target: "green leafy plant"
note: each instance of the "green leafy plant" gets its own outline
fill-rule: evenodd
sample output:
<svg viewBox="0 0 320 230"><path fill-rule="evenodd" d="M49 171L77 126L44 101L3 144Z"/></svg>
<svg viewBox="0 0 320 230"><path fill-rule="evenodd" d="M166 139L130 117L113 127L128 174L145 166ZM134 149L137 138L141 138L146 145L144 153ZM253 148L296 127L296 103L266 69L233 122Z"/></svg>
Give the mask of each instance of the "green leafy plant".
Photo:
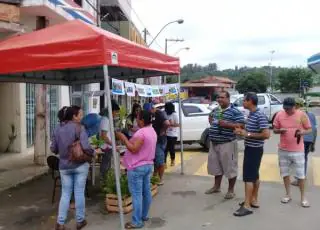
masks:
<svg viewBox="0 0 320 230"><path fill-rule="evenodd" d="M124 106L120 106L119 116L121 125L121 128L124 128L126 119L128 114L127 115L127 111L125 107Z"/></svg>
<svg viewBox="0 0 320 230"><path fill-rule="evenodd" d="M117 193L116 184L115 174L113 170L109 170L105 175L102 185L102 190L104 194L115 194ZM120 177L120 179L121 193L123 197L130 196L130 193L128 185L128 180L126 175L124 174L123 173Z"/></svg>
<svg viewBox="0 0 320 230"><path fill-rule="evenodd" d="M97 136L92 136L94 137L91 137L90 141L91 145L92 145L98 148L102 146L104 143L105 142L101 139L97 138Z"/></svg>

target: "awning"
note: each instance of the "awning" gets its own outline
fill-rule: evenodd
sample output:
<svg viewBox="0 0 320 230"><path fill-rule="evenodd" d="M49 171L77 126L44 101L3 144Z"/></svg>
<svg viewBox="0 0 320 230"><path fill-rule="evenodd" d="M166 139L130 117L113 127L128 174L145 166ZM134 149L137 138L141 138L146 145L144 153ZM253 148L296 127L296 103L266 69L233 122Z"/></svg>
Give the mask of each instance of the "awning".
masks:
<svg viewBox="0 0 320 230"><path fill-rule="evenodd" d="M167 75L180 73L180 68L179 59L168 56L132 42L128 40L86 23L79 20L75 20L53 26L37 31L8 38L0 43L0 81L11 82L27 82L49 84L84 84L104 81L103 65L109 66L109 76L121 79Z"/></svg>
<svg viewBox="0 0 320 230"><path fill-rule="evenodd" d="M312 56L310 58L309 57L307 61L308 63L308 67L314 71L318 73L320 73L320 53L316 54Z"/></svg>

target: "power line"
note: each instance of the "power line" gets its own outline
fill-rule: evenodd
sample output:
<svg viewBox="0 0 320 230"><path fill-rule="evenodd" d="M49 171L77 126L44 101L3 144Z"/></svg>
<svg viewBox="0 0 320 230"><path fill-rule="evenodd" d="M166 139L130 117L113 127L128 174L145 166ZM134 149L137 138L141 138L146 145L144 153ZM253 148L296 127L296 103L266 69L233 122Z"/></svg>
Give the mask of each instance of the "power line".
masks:
<svg viewBox="0 0 320 230"><path fill-rule="evenodd" d="M126 0L126 1L134 14L136 15L136 17L144 28L148 31L149 36L153 39L154 39L154 38L149 31L143 22L138 14L132 6L130 2L128 1L130 0ZM165 49L155 40L155 44L160 48L163 50Z"/></svg>

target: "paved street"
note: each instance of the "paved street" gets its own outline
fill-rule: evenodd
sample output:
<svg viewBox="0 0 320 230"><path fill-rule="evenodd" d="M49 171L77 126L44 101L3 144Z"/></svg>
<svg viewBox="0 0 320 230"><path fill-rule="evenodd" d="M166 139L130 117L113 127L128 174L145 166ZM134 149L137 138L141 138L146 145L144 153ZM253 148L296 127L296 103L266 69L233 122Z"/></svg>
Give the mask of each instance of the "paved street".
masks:
<svg viewBox="0 0 320 230"><path fill-rule="evenodd" d="M278 164L277 148L279 140L279 136L272 134L271 138L266 142L264 150L265 154L264 154L260 170L260 176L262 181L271 182L276 182L278 183L282 181L280 176ZM207 176L207 152L201 151L200 147L190 146L185 146L186 150L184 156L185 164L185 174L190 175ZM318 141L316 147L316 152L310 154L309 160L308 177L308 181L310 185L320 186L320 155L318 150L320 149L320 141ZM239 179L243 178L242 177L242 170L243 150L244 148L242 140L239 144ZM176 165L175 167L169 167L167 172L174 172L179 173L181 169L180 165L181 159L180 154L177 154Z"/></svg>
<svg viewBox="0 0 320 230"><path fill-rule="evenodd" d="M312 153L310 157L308 177L308 197L312 205L310 209L302 209L299 205L299 196L297 189L293 189L294 193L294 201L288 205L281 205L279 201L284 191L279 172L276 153L279 136L274 135L267 141L261 168L261 178L263 182L261 188L261 209L249 217L240 219L232 216L233 211L237 208L237 203L243 199L243 187L241 181L241 175L243 143L239 142L239 180L237 186L237 199L227 202L223 198L223 193L209 196L203 192L212 185L212 178L207 175L206 167L207 161L207 152L203 151L199 145L185 146L185 176L180 175L181 154L177 153L176 166L168 168L165 180L165 185L160 188L152 206L151 212L152 220L146 225L145 229L189 230L202 229L231 229L236 225L238 229L271 229L269 228L288 230L299 229L307 225L310 230L317 230L318 216L317 211L320 206L320 158L319 153ZM0 229L17 230L21 229L36 230L51 230L56 218L57 202L53 205L51 204L52 182L50 176L44 176L39 179L16 188L0 193ZM87 218L90 225L85 229L98 230L106 229L115 230L120 228L117 214L105 214L103 204L103 199L98 188L90 192L92 198L87 201ZM73 213L70 213L68 226L74 228ZM222 192L226 192L226 184L224 184ZM320 149L319 140L316 149ZM126 219L131 217L127 214ZM249 220L251 225L247 225Z"/></svg>

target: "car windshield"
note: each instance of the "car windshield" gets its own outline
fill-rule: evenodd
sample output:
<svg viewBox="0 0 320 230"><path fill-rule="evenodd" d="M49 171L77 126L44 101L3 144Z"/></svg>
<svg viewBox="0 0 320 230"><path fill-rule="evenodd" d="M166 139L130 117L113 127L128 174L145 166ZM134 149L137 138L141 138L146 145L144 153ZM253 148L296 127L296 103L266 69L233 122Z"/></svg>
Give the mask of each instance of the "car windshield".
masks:
<svg viewBox="0 0 320 230"><path fill-rule="evenodd" d="M235 102L238 98L236 95L231 95L230 97L230 101L231 103Z"/></svg>

